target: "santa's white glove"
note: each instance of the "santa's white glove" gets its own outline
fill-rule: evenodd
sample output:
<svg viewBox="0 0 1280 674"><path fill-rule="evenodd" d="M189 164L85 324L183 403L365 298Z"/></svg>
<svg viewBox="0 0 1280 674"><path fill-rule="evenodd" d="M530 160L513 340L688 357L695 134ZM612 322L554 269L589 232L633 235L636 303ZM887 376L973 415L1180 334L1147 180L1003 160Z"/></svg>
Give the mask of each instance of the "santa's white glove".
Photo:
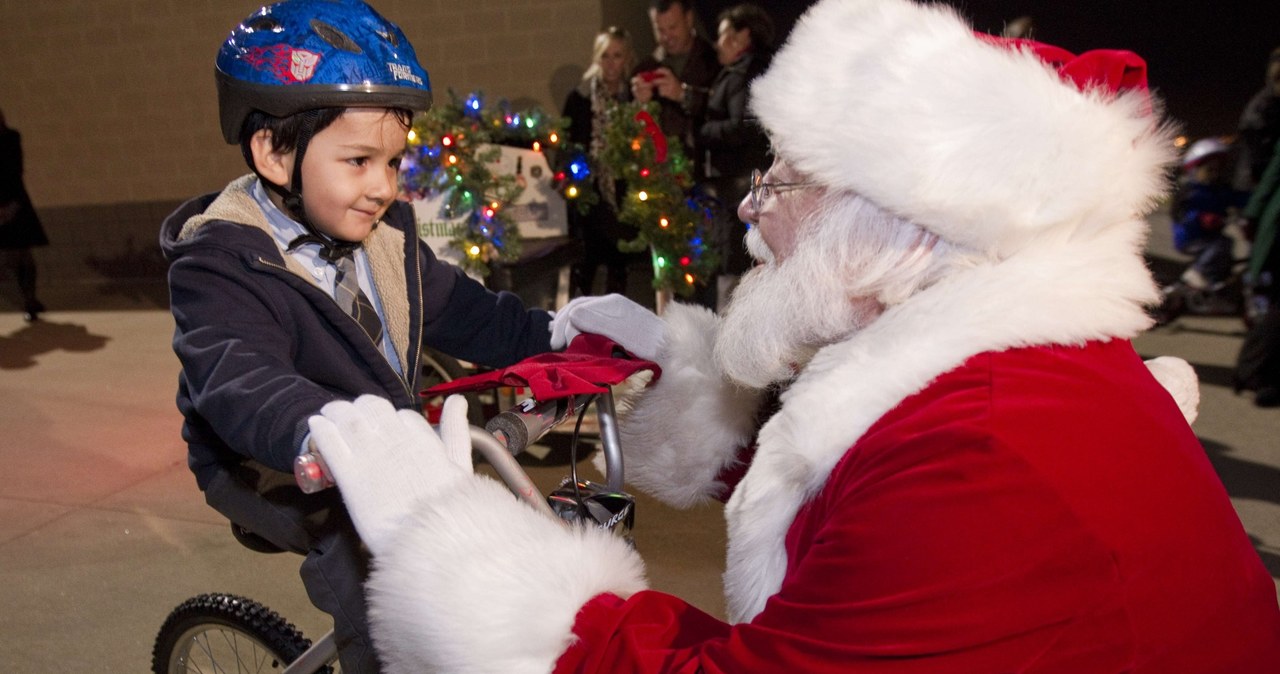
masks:
<svg viewBox="0 0 1280 674"><path fill-rule="evenodd" d="M591 296L575 298L556 312L550 325L551 333L551 346L555 349L563 349L580 333L598 334L609 338L637 357L647 360L654 360L663 341L665 327L663 321L649 310L619 294L611 294L603 296Z"/></svg>
<svg viewBox="0 0 1280 674"><path fill-rule="evenodd" d="M352 402L340 401L327 404L309 422L312 443L327 465L362 539L375 556L385 552L399 527L421 500L432 497L458 481L472 475L470 432L468 425L466 399L459 395L451 396L444 402L439 436L420 413L410 410L396 410L386 399L365 395Z"/></svg>
<svg viewBox="0 0 1280 674"><path fill-rule="evenodd" d="M1144 361L1153 377L1165 388L1177 404L1187 423L1192 424L1197 419L1200 399L1198 376L1192 366L1183 359L1169 356L1163 356Z"/></svg>

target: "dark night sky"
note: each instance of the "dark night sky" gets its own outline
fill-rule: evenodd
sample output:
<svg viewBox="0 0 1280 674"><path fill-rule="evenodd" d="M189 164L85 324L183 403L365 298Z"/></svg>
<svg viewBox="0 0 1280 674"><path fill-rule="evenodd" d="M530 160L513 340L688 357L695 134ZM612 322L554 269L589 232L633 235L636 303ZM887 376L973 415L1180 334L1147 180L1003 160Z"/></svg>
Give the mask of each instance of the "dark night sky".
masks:
<svg viewBox="0 0 1280 674"><path fill-rule="evenodd" d="M1191 137L1232 133L1245 104L1262 86L1267 56L1280 42L1280 2L1265 0L947 0L971 20L976 29L997 34L1006 22L1023 14L1033 17L1036 26L1034 38L1077 53L1098 48L1119 48L1132 50L1147 60L1151 86L1165 102L1169 116L1179 121ZM781 27L789 27L810 2L787 0L756 0L771 12ZM698 4L704 24L714 30L716 13L736 2L721 0Z"/></svg>

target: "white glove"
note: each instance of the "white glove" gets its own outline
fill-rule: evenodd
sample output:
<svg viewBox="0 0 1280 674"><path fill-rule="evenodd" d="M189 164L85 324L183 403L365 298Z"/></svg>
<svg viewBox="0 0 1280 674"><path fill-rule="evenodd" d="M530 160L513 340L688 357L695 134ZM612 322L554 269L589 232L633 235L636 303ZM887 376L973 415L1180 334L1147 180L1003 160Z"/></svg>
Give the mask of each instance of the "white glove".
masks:
<svg viewBox="0 0 1280 674"><path fill-rule="evenodd" d="M619 294L611 294L603 296L585 296L574 299L556 312L550 325L551 333L551 346L555 349L563 349L580 333L598 334L609 338L637 357L647 360L654 360L663 341L665 329L663 321L647 309Z"/></svg>
<svg viewBox="0 0 1280 674"><path fill-rule="evenodd" d="M340 401L327 404L308 420L313 444L327 465L362 539L375 556L386 552L398 528L420 501L438 494L450 485L472 474L470 433L468 425L466 399L460 395L450 396L444 403L439 436L421 414L411 410L395 410L387 400L366 394L353 402Z"/></svg>
<svg viewBox="0 0 1280 674"><path fill-rule="evenodd" d="M1187 423L1192 424L1197 419L1200 394L1198 376L1192 366L1183 359L1169 356L1163 356L1144 361L1153 377L1165 388L1177 404Z"/></svg>

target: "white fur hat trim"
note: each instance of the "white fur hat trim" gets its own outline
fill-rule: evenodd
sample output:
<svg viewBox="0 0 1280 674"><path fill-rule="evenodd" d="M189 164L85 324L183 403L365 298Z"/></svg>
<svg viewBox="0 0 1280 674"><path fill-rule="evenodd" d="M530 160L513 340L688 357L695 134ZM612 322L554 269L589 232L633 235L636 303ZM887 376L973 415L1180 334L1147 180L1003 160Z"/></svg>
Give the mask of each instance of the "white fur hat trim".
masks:
<svg viewBox="0 0 1280 674"><path fill-rule="evenodd" d="M1142 214L1166 191L1164 166L1175 158L1170 132L1156 125L1145 90L1118 95L1095 89L1082 91L1030 51L981 40L951 8L940 4L921 5L907 0L821 0L801 18L769 70L752 84L752 108L771 137L776 153L797 169L830 187L859 193L885 209L921 225L952 242L1004 257L1021 249L1028 240L1052 231L1055 236L1091 235L1093 230Z"/></svg>

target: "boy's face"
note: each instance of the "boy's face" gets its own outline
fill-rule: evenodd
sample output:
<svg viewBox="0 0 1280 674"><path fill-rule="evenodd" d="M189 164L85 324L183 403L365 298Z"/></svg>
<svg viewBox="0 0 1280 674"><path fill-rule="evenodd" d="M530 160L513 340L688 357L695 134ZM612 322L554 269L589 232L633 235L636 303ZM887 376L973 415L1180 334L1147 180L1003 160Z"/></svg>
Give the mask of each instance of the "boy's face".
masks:
<svg viewBox="0 0 1280 674"><path fill-rule="evenodd" d="M303 159L302 176L304 207L308 217L318 231L335 239L356 242L364 240L398 195L398 172L401 159L406 150L407 130L393 112L379 108L352 108L312 138Z"/></svg>
<svg viewBox="0 0 1280 674"><path fill-rule="evenodd" d="M1223 174L1223 165L1225 161L1221 155L1207 158L1196 166L1193 173L1195 181L1204 184L1209 184L1216 183Z"/></svg>

